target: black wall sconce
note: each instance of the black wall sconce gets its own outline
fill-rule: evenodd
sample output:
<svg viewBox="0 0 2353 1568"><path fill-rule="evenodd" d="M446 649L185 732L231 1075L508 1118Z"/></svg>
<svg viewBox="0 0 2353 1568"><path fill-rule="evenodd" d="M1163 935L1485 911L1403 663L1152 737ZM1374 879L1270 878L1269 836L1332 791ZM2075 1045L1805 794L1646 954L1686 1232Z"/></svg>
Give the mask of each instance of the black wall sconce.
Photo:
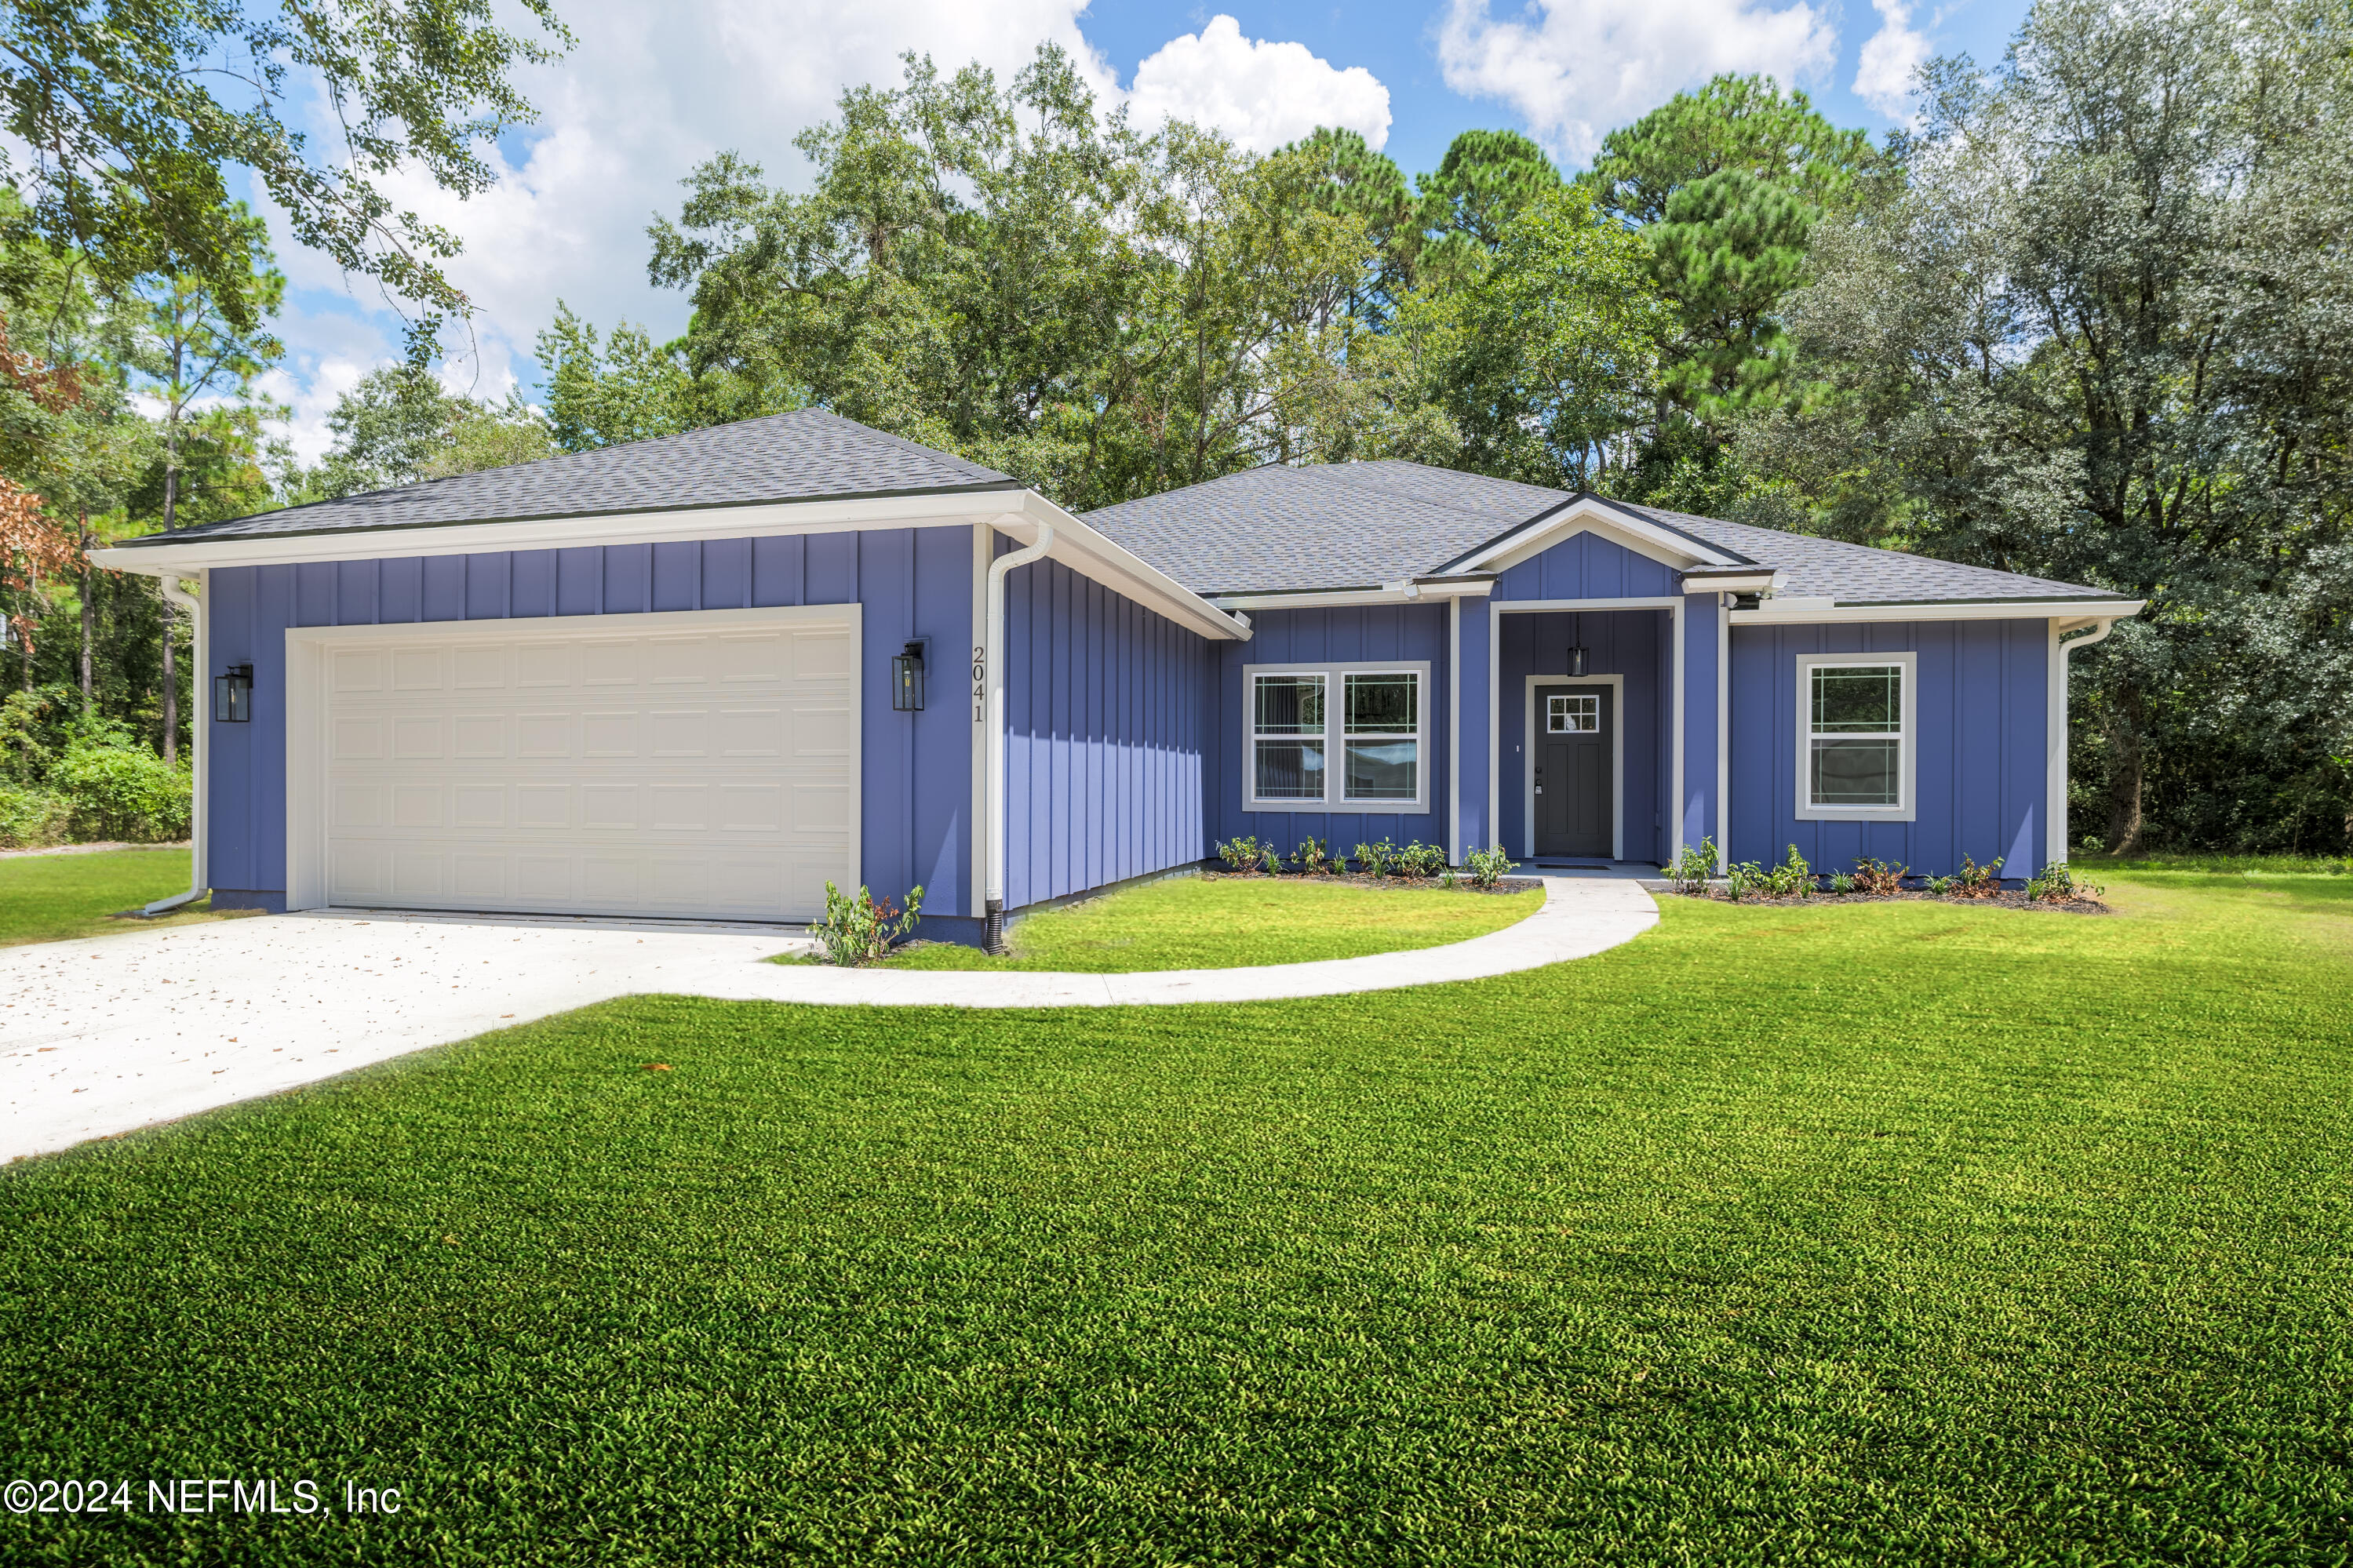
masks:
<svg viewBox="0 0 2353 1568"><path fill-rule="evenodd" d="M1573 678L1583 678L1587 672L1588 650L1581 641L1581 614L1573 621L1572 642L1567 652L1567 675Z"/></svg>
<svg viewBox="0 0 2353 1568"><path fill-rule="evenodd" d="M214 681L213 721L220 723L240 723L251 720L252 667L249 663L232 666Z"/></svg>
<svg viewBox="0 0 2353 1568"><path fill-rule="evenodd" d="M895 711L923 711L925 705L925 641L916 640L906 642L902 653L891 658L892 707Z"/></svg>

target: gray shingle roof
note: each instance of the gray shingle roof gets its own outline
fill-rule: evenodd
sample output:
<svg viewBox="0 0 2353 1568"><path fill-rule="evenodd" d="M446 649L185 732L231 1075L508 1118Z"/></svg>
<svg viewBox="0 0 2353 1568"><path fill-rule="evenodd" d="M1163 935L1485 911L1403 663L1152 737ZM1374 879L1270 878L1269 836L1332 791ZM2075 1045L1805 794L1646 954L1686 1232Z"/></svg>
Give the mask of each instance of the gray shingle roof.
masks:
<svg viewBox="0 0 2353 1568"><path fill-rule="evenodd" d="M1386 460L1324 466L1259 468L1087 513L1083 521L1188 587L1204 595L1364 588L1433 573L1577 497L1567 492L1413 463ZM1784 594L1858 603L2119 596L2100 590L1667 510L1612 502L1620 508L1744 560L1788 573Z"/></svg>
<svg viewBox="0 0 2353 1568"><path fill-rule="evenodd" d="M804 410L259 514L126 542L132 544L175 543L201 538L277 536L676 510L769 502L1020 488L1018 481L990 469L821 411Z"/></svg>

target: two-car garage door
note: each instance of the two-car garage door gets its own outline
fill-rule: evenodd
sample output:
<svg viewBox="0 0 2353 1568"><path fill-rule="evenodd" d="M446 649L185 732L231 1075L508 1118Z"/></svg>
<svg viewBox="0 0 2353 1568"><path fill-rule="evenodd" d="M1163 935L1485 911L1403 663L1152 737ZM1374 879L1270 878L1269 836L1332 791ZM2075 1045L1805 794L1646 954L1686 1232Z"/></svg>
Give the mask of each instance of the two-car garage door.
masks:
<svg viewBox="0 0 2353 1568"><path fill-rule="evenodd" d="M854 608L829 612L718 612L342 631L318 647L321 891L332 905L805 921L822 912L824 882L856 883L858 664Z"/></svg>

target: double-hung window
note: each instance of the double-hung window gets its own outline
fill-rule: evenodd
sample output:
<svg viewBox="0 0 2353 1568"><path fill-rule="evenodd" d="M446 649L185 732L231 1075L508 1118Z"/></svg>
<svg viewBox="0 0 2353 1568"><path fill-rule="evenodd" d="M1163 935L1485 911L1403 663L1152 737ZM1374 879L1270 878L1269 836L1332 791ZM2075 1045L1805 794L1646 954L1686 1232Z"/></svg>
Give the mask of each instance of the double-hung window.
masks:
<svg viewBox="0 0 2353 1568"><path fill-rule="evenodd" d="M1245 671L1247 721L1245 796L1250 809L1417 812L1428 809L1429 667L1425 662L1250 667Z"/></svg>
<svg viewBox="0 0 2353 1568"><path fill-rule="evenodd" d="M1798 816L1802 819L1911 820L1915 817L1915 727L1916 655L1909 653L1873 655L1810 656L1798 658Z"/></svg>

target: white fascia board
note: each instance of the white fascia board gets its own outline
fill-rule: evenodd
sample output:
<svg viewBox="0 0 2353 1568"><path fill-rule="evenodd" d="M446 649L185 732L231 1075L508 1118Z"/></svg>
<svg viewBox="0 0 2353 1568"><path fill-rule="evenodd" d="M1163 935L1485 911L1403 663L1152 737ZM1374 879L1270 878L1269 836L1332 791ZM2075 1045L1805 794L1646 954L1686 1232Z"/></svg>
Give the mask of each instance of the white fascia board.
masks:
<svg viewBox="0 0 2353 1568"><path fill-rule="evenodd" d="M1777 569L1737 569L1698 568L1683 574L1685 592L1774 593L1787 581L1787 572Z"/></svg>
<svg viewBox="0 0 2353 1568"><path fill-rule="evenodd" d="M2002 619L2059 619L2077 623L2089 619L2127 618L2144 609L2147 601L2083 600L2030 600L2013 601L1935 602L1906 604L1840 605L1824 607L1802 606L1779 610L1767 607L1730 612L1733 626L1770 626Z"/></svg>
<svg viewBox="0 0 2353 1568"><path fill-rule="evenodd" d="M164 544L112 547L90 552L93 560L108 568L151 575L210 568L481 553L568 547L827 533L991 521L1020 509L1025 491L969 491L702 508L508 521L354 530L329 533L210 537Z"/></svg>
<svg viewBox="0 0 2353 1568"><path fill-rule="evenodd" d="M1492 577L1466 580L1450 578L1413 579L1376 588L1234 594L1219 595L1208 601L1222 609L1250 611L1292 608L1335 608L1441 601L1489 596L1493 589Z"/></svg>
<svg viewBox="0 0 2353 1568"><path fill-rule="evenodd" d="M1247 621L1229 615L1215 602L1200 596L1035 491L1021 493L1020 514L1001 519L997 525L1025 543L1035 542L1037 522L1050 524L1054 538L1048 557L1202 636L1222 640L1249 641L1252 634Z"/></svg>
<svg viewBox="0 0 2353 1568"><path fill-rule="evenodd" d="M1721 551L1592 499L1584 497L1532 521L1469 556L1447 563L1452 572L1500 573L1580 532L1592 531L1678 571L1702 566L1738 567L1754 565Z"/></svg>

